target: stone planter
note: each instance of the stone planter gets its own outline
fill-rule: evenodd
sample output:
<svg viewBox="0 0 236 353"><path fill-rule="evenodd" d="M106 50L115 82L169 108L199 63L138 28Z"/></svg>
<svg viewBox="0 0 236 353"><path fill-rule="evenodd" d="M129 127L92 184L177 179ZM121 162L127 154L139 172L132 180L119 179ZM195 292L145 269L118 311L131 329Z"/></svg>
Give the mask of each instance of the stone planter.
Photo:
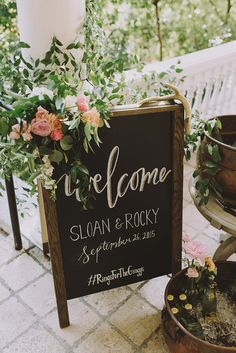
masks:
<svg viewBox="0 0 236 353"><path fill-rule="evenodd" d="M225 347L209 343L203 340L198 338L185 329L172 312L167 298L169 294L177 295L181 290L186 279L185 270L182 270L174 276L172 278L169 282L166 289L165 294L165 307L162 312L162 323L163 333L167 344L171 353L236 353L236 347ZM217 279L218 284L220 288L224 288L231 282L235 280L236 262L218 262L217 265L218 272Z"/></svg>

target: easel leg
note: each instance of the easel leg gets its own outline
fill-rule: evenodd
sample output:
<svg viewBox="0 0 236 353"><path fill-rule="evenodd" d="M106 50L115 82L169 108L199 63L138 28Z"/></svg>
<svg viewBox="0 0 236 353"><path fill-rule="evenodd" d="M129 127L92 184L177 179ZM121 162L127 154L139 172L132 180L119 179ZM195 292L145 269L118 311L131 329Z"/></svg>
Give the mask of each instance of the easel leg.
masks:
<svg viewBox="0 0 236 353"><path fill-rule="evenodd" d="M41 188L44 205L43 211L44 213L43 217L46 217L46 229L48 237L49 249L53 275L55 292L56 296L58 314L60 327L64 328L70 325L69 318L67 299L65 284L64 272L60 242L57 220L56 207L55 203L50 199L50 195L48 191Z"/></svg>
<svg viewBox="0 0 236 353"><path fill-rule="evenodd" d="M38 183L38 199L40 218L41 232L42 242L43 252L46 257L49 253L48 238L47 230L47 226L45 214L44 203L43 201L42 186L39 180Z"/></svg>
<svg viewBox="0 0 236 353"><path fill-rule="evenodd" d="M15 192L14 188L14 184L12 174L10 178L10 179L5 178L5 182L7 195L10 213L10 215L12 227L14 239L15 247L16 250L21 250L22 248L22 242L21 238L19 222L17 209L16 202Z"/></svg>

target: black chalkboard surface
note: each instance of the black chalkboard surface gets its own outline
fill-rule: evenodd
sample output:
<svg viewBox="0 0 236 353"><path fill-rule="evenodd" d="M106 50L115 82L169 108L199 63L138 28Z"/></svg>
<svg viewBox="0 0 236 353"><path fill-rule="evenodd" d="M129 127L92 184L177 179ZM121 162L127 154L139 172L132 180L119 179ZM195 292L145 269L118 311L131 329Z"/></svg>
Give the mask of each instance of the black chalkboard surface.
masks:
<svg viewBox="0 0 236 353"><path fill-rule="evenodd" d="M96 148L94 154L89 154L86 161L92 180L92 185L96 198L93 203L93 210L82 210L78 200L78 193L70 188L70 181L66 175L62 175L58 184L57 197L55 215L47 215L49 224L52 218L56 218L53 227L48 226L51 257L53 257L50 242L50 229L56 226L59 236L60 250L56 256L62 256L61 274L56 270L54 279L60 277L65 286L65 295L67 300L77 297L137 282L180 270L182 215L182 177L183 137L183 110L181 105L174 105L148 107L139 109L118 109L111 120L111 129L103 128L100 132L102 143L101 148Z"/></svg>

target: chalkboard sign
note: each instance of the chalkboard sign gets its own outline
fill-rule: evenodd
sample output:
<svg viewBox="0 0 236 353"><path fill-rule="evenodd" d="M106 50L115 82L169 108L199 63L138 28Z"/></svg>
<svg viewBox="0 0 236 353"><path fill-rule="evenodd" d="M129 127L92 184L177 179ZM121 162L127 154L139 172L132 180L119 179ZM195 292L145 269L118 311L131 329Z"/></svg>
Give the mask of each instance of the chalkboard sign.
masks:
<svg viewBox="0 0 236 353"><path fill-rule="evenodd" d="M91 210L82 211L77 190L71 190L70 178L65 174L59 176L56 205L49 199L48 194L44 189L44 198L50 249L61 328L69 324L65 308L66 300L152 278L180 270L182 221L183 125L183 105L174 104L139 108L131 107L121 107L113 112L110 129L102 128L100 132L102 143L101 147L96 149L94 154L89 154L86 161L91 177L91 186L96 197Z"/></svg>

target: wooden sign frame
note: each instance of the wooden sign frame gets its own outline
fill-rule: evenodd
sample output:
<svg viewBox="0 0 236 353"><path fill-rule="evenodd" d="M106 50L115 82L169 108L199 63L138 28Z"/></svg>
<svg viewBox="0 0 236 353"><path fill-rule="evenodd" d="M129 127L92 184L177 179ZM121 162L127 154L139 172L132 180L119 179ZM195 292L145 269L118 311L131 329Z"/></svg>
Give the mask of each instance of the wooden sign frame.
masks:
<svg viewBox="0 0 236 353"><path fill-rule="evenodd" d="M172 104L145 106L140 108L133 106L120 106L113 110L113 118L117 117L135 115L158 112L171 112L172 116L172 210L171 214L172 224L172 274L178 272L181 268L182 234L182 212L183 190L183 166L184 144L184 130L183 105L174 103ZM65 284L65 280L59 232L57 218L56 204L51 200L49 191L43 188L42 192L49 246L55 290L60 327L63 328L70 325Z"/></svg>

